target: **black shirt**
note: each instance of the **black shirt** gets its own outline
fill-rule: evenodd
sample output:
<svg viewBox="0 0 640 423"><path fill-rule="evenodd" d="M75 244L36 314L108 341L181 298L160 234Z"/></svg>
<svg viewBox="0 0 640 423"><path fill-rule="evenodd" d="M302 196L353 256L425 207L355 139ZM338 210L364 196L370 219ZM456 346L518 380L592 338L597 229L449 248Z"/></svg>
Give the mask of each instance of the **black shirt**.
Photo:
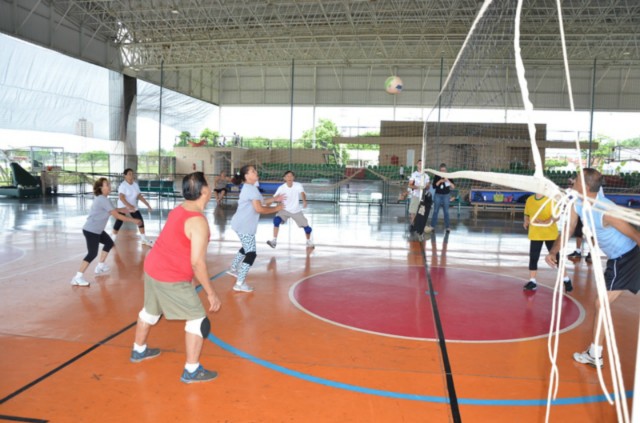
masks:
<svg viewBox="0 0 640 423"><path fill-rule="evenodd" d="M450 186L446 186L446 183L438 184L437 183L443 178L437 175L434 175L433 182L433 184L432 184L435 189L435 193L438 194L450 194Z"/></svg>

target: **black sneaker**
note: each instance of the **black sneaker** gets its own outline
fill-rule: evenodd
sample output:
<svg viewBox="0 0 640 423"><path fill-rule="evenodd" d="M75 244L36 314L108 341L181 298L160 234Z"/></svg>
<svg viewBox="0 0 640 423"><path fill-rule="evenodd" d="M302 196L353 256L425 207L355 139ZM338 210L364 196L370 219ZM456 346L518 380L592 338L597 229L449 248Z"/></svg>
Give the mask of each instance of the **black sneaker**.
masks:
<svg viewBox="0 0 640 423"><path fill-rule="evenodd" d="M582 256L580 252L576 251L575 251L567 256L567 258L571 259L575 259L580 260Z"/></svg>
<svg viewBox="0 0 640 423"><path fill-rule="evenodd" d="M585 261L590 264L591 262L592 264L592 260L591 253L588 253L586 257L585 256Z"/></svg>
<svg viewBox="0 0 640 423"><path fill-rule="evenodd" d="M568 280L564 280L564 282L565 292L569 293L570 292L574 289L573 288L571 280L570 279Z"/></svg>
<svg viewBox="0 0 640 423"><path fill-rule="evenodd" d="M526 290L530 291L534 291L537 289L537 285L536 282L530 280L527 284L524 285L523 289Z"/></svg>

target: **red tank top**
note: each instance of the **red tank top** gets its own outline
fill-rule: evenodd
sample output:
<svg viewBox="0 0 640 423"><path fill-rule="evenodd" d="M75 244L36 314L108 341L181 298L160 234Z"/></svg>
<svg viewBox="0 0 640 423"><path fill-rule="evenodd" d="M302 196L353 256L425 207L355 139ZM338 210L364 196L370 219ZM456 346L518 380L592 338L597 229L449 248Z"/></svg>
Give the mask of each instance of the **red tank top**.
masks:
<svg viewBox="0 0 640 423"><path fill-rule="evenodd" d="M169 214L166 222L160 234L146 258L144 264L144 271L150 276L157 281L173 283L179 282L192 281L194 274L191 264L191 242L186 236L184 232L185 221L190 218L196 216L204 218L203 214L198 212L189 211L180 206L172 210Z"/></svg>

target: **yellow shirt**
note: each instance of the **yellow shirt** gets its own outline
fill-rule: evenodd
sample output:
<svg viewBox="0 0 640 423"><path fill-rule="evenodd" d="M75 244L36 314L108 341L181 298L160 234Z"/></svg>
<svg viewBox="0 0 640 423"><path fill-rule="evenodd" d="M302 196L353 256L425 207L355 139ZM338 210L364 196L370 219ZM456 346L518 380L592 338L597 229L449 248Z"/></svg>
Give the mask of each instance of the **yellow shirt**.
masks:
<svg viewBox="0 0 640 423"><path fill-rule="evenodd" d="M537 221L544 221L552 217L553 201L547 201L548 199L545 195L538 200L534 194L529 197L526 202L524 212L525 216L529 216L530 220L528 232L528 238L531 240L543 241L554 240L558 237L558 229L555 221L548 226L538 226L533 224L533 219L538 210L542 208L537 217ZM548 204L544 205L545 201Z"/></svg>

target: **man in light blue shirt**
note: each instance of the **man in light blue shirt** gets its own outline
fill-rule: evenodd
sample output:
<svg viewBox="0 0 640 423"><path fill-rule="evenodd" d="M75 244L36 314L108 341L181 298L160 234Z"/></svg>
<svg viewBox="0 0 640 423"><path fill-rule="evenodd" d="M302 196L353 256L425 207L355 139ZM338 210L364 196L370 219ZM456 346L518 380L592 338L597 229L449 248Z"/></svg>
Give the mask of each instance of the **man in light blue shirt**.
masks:
<svg viewBox="0 0 640 423"><path fill-rule="evenodd" d="M582 200L578 200L571 213L570 228L570 234L574 231L579 216L582 220L584 227L590 227L597 237L599 247L606 255L608 260L604 274L608 300L611 305L626 289L636 295L640 288L640 232L627 222L604 212L607 207L616 207L613 202L605 198L601 190L602 184L602 176L597 170L586 167L583 171L587 197L598 201L601 205L592 207L592 214L584 213ZM574 359L581 363L599 367L603 366L602 353L604 337L604 331L601 331L597 344L591 344L588 350L574 354ZM563 246L559 236L546 259L547 263L553 267L557 266L556 255ZM579 176L573 188L580 193L583 193L582 180ZM600 305L596 304L598 311L595 316L597 320L600 312ZM597 325L594 321L594 340Z"/></svg>

